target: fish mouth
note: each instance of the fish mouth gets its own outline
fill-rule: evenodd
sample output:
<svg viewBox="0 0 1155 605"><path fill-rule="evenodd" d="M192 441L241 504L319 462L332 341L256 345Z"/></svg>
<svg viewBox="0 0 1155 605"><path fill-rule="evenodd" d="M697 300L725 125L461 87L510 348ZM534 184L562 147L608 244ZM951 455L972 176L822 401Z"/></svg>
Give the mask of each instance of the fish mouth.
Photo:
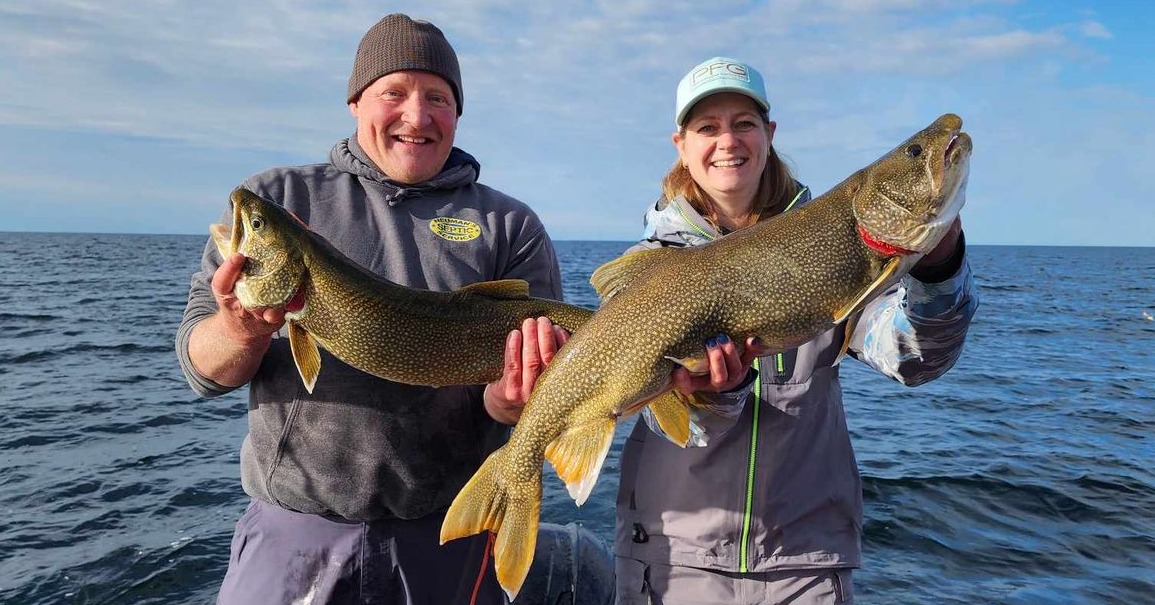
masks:
<svg viewBox="0 0 1155 605"><path fill-rule="evenodd" d="M950 166L952 162L952 154L959 140L960 130L955 130L952 134L951 138L944 151L944 161L947 166Z"/></svg>
<svg viewBox="0 0 1155 605"><path fill-rule="evenodd" d="M949 169L956 164L964 160L968 157L972 147L972 142L968 133L961 131L961 129L956 129L952 134L951 138L944 150L944 164L945 168Z"/></svg>

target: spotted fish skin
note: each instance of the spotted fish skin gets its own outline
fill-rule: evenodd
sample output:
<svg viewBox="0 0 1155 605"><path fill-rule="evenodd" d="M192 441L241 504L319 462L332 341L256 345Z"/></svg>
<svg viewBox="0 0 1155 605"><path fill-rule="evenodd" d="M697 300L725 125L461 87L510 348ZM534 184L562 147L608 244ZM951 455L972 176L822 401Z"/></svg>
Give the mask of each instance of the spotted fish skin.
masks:
<svg viewBox="0 0 1155 605"><path fill-rule="evenodd" d="M663 248L629 254L600 267L590 280L605 299L600 309L562 347L540 378L508 443L491 455L453 501L442 527L441 543L487 530L497 533L494 549L497 578L511 599L518 593L533 558L540 510L542 462L549 459L579 506L589 496L610 446L616 421L647 405L669 409L670 375L676 360L701 359L703 340L724 331L739 342L756 335L773 352L798 346L843 322L851 323L855 312L902 277L948 231L964 200L972 142L957 115L946 114L887 154L806 205L696 248Z"/></svg>
<svg viewBox="0 0 1155 605"><path fill-rule="evenodd" d="M384 379L408 384L434 386L489 383L502 376L505 339L511 330L519 328L525 318L545 316L572 333L592 315L592 310L551 300L530 297L527 283L520 279L483 282L447 293L405 287L381 278L353 262L287 210L240 187L231 194L233 223L213 225L209 230L223 259L239 251L247 260L234 292L244 308L284 307L294 359L307 388L311 391L321 368L318 344L351 366Z"/></svg>

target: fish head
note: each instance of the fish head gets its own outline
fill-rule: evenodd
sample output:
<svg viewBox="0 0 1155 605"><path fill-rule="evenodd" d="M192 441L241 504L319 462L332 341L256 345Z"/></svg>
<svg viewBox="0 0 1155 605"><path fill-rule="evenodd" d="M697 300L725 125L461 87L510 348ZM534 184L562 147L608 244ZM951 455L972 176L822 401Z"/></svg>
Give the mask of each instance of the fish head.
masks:
<svg viewBox="0 0 1155 605"><path fill-rule="evenodd" d="M245 309L284 306L297 295L302 285L306 271L304 246L308 232L307 226L291 213L279 205L265 200L247 189L237 188L230 196L232 207L232 225L215 224L210 227L212 238L223 259L238 253L247 258L241 276L235 284L234 293Z"/></svg>
<svg viewBox="0 0 1155 605"><path fill-rule="evenodd" d="M971 136L961 131L963 119L953 114L945 114L861 171L853 203L853 210L864 238L900 254L924 254L933 249L950 228L964 203L972 144Z"/></svg>

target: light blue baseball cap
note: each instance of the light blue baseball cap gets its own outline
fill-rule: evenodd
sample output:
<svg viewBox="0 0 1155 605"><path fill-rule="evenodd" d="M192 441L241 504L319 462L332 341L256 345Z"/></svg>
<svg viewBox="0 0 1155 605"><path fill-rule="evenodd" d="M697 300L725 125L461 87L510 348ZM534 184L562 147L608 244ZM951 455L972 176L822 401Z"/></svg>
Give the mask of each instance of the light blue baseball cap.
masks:
<svg viewBox="0 0 1155 605"><path fill-rule="evenodd" d="M676 124L681 127L693 105L707 96L721 92L733 92L743 94L751 98L767 113L770 108L763 78L757 70L745 63L727 57L714 57L699 64L684 76L678 85L676 97Z"/></svg>

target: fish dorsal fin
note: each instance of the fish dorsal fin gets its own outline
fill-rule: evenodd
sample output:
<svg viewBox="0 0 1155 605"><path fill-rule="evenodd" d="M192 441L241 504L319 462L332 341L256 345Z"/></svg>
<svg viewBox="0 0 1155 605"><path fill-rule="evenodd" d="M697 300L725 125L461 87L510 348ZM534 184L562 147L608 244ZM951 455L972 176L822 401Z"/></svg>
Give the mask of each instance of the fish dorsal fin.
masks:
<svg viewBox="0 0 1155 605"><path fill-rule="evenodd" d="M616 423L614 418L607 415L569 427L546 447L545 457L553 466L577 505L581 506L591 493L610 448Z"/></svg>
<svg viewBox="0 0 1155 605"><path fill-rule="evenodd" d="M879 293L893 282L894 277L900 273L906 263L906 257L896 256L887 260L882 270L872 283L866 288L849 304L839 309L836 309L833 317L834 323L840 323L848 318L854 313L860 310Z"/></svg>
<svg viewBox="0 0 1155 605"><path fill-rule="evenodd" d="M495 299L508 300L525 299L529 298L529 284L524 279L504 279L474 283L458 289L457 292L466 292Z"/></svg>
<svg viewBox="0 0 1155 605"><path fill-rule="evenodd" d="M626 287L636 276L669 255L675 254L681 249L665 247L638 251L621 256L602 265L595 270L591 276L590 282L600 296L604 300Z"/></svg>

